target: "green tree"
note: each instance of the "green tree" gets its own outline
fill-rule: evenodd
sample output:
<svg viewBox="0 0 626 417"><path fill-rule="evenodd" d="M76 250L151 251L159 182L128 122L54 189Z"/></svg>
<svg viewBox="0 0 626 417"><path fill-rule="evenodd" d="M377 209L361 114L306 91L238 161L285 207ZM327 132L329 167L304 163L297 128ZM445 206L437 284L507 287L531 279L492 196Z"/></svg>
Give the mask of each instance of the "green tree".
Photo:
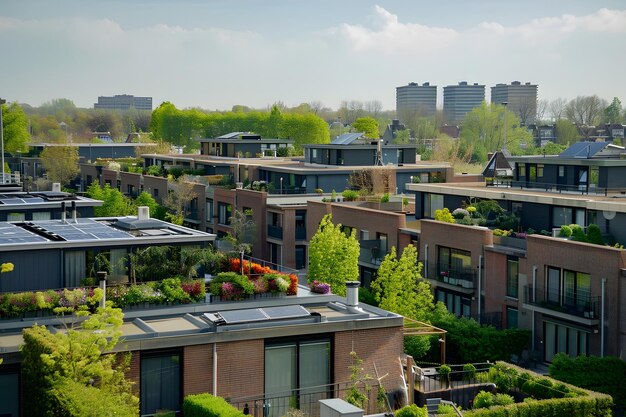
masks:
<svg viewBox="0 0 626 417"><path fill-rule="evenodd" d="M417 249L412 245L408 245L403 251L399 260L396 255L396 248L392 247L391 252L385 256L378 270L376 279L372 282L371 287L381 308L417 320L425 320L434 306L433 296L430 290L430 284L421 277L422 264L417 262Z"/></svg>
<svg viewBox="0 0 626 417"><path fill-rule="evenodd" d="M187 181L186 176L182 176L174 180L168 181L168 193L162 200L163 205L167 210L168 212L165 217L171 222L178 225L182 225L190 202L199 196L193 191L194 185L192 182Z"/></svg>
<svg viewBox="0 0 626 417"><path fill-rule="evenodd" d="M346 289L345 282L357 280L359 275L358 266L358 259L360 252L360 246L354 229L347 235L343 233L341 224L332 224L332 215L328 214L322 218L316 234L312 238L310 242L309 255L308 282L316 280L330 284L332 292L339 295L345 295Z"/></svg>
<svg viewBox="0 0 626 417"><path fill-rule="evenodd" d="M79 161L78 148L71 146L46 146L40 155L42 163L50 181L60 183L64 186L73 180L80 172L78 164Z"/></svg>
<svg viewBox="0 0 626 417"><path fill-rule="evenodd" d="M374 118L370 117L362 117L356 119L352 125L352 129L358 132L364 132L364 136L369 138L378 139L379 137L378 122Z"/></svg>
<svg viewBox="0 0 626 417"><path fill-rule="evenodd" d="M405 129L397 132L396 136L393 141L394 144L406 144L410 143L410 133L409 129Z"/></svg>
<svg viewBox="0 0 626 417"><path fill-rule="evenodd" d="M623 123L622 112L622 108L621 101L615 96L612 103L604 109L604 123Z"/></svg>
<svg viewBox="0 0 626 417"><path fill-rule="evenodd" d="M242 210L235 210L230 220L231 232L229 235L237 251L239 252L243 251L248 253L252 250L252 245L256 239L257 231L256 223L252 217L252 211L246 212Z"/></svg>
<svg viewBox="0 0 626 417"><path fill-rule="evenodd" d="M163 210L162 208L150 194L146 191L142 191L133 202L133 212L137 208L141 206L145 206L149 207L150 213L150 217L155 218L161 218L160 214Z"/></svg>
<svg viewBox="0 0 626 417"><path fill-rule="evenodd" d="M545 143L545 145L541 148L541 152L546 155L558 155L563 152L566 148L566 146L557 144L549 141Z"/></svg>
<svg viewBox="0 0 626 417"><path fill-rule="evenodd" d="M96 314L81 312L79 316L88 316L81 323L77 321L63 332L52 333L44 326L35 326L23 331L24 344L20 348L25 389L25 403L28 409L26 415L48 416L67 415L77 416L102 415L137 416L139 400L132 394L131 385L125 378L124 371L128 366L129 355L120 367L119 356L103 353L111 351L117 344L121 335L120 327L123 322L122 310L109 308L99 308ZM82 406L87 401L91 407ZM77 390L81 394L75 396Z"/></svg>
<svg viewBox="0 0 626 417"><path fill-rule="evenodd" d="M568 145L576 142L579 137L579 133L577 128L575 124L568 120L560 119L555 123L556 135L556 139L558 144L563 145Z"/></svg>
<svg viewBox="0 0 626 417"><path fill-rule="evenodd" d="M473 161L482 163L486 162L487 153L497 151L501 149L505 146L512 154L522 154L521 144L532 143L532 134L525 128L520 126L520 120L514 113L507 109L502 105L493 103L489 105L484 101L480 107L475 108L467 114L462 124L461 133L461 140L464 147L473 149ZM505 112L506 110L506 136L504 130Z"/></svg>
<svg viewBox="0 0 626 417"><path fill-rule="evenodd" d="M14 102L9 105L5 104L1 104L4 143L4 148L5 152L26 152L28 148L28 144L30 137L27 128L27 119L23 110L17 102Z"/></svg>
<svg viewBox="0 0 626 417"><path fill-rule="evenodd" d="M87 196L94 199L103 201L102 207L94 207L94 215L98 217L121 216L131 215L135 213L135 209L130 199L122 194L119 190L113 188L107 183L103 189L96 181L87 188Z"/></svg>

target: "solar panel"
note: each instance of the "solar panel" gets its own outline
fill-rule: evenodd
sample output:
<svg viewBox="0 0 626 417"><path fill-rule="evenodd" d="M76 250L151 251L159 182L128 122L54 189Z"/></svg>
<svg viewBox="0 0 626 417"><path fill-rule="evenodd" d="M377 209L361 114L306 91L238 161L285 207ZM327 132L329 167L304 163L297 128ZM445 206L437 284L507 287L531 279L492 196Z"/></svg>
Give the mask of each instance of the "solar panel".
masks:
<svg viewBox="0 0 626 417"><path fill-rule="evenodd" d="M224 320L226 324L230 324L250 322L257 321L267 320L268 317L259 309L247 309L243 310L237 310L222 312L219 313Z"/></svg>
<svg viewBox="0 0 626 417"><path fill-rule="evenodd" d="M304 317L308 317L310 314L305 308L300 305L291 305L287 306L268 307L262 309L265 313L270 319L293 318Z"/></svg>
<svg viewBox="0 0 626 417"><path fill-rule="evenodd" d="M3 204L12 205L18 205L25 204L27 203L23 200L18 198L7 198L5 199L1 199L0 202L1 200Z"/></svg>
<svg viewBox="0 0 626 417"><path fill-rule="evenodd" d="M358 139L364 134L362 133L347 133L338 137L331 142L332 145L348 145Z"/></svg>
<svg viewBox="0 0 626 417"><path fill-rule="evenodd" d="M609 144L606 142L578 142L573 144L567 149L560 154L559 153L559 157L582 158L586 158L591 157L606 147Z"/></svg>
<svg viewBox="0 0 626 417"><path fill-rule="evenodd" d="M40 226L46 232L56 234L60 236L67 241L87 240L118 239L129 239L133 237L130 234L113 228L90 219L77 219L77 223L70 222L66 223L61 223L55 220L47 221L41 221L33 222L36 226Z"/></svg>

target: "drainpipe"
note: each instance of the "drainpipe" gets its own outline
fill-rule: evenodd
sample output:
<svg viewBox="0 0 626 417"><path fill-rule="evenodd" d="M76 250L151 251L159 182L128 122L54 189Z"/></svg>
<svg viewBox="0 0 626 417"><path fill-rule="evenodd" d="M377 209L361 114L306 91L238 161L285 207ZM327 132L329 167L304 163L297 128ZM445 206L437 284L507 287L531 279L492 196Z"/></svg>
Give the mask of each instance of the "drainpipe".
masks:
<svg viewBox="0 0 626 417"><path fill-rule="evenodd" d="M424 274L425 278L428 278L428 266L429 268L428 261L428 251L429 245L427 244L425 244L424 255L424 265L425 263Z"/></svg>
<svg viewBox="0 0 626 417"><path fill-rule="evenodd" d="M213 346L213 395L217 397L217 370L218 369L217 362L217 345L214 341Z"/></svg>
<svg viewBox="0 0 626 417"><path fill-rule="evenodd" d="M600 324L600 335L601 339L600 344L600 357L604 357L604 337L605 337L604 333L605 329L604 321L605 299L605 287L607 282L606 278L602 278L601 285L601 301Z"/></svg>
<svg viewBox="0 0 626 417"><path fill-rule="evenodd" d="M479 255L478 276L478 298L477 296L478 304L478 322L480 325L481 321L481 303L482 271L483 255Z"/></svg>
<svg viewBox="0 0 626 417"><path fill-rule="evenodd" d="M535 301L536 295L536 280L538 267L535 264L533 267L532 285L532 289L531 300L534 304ZM535 310L533 309L531 313L531 321L532 343L532 350L534 353L535 349Z"/></svg>

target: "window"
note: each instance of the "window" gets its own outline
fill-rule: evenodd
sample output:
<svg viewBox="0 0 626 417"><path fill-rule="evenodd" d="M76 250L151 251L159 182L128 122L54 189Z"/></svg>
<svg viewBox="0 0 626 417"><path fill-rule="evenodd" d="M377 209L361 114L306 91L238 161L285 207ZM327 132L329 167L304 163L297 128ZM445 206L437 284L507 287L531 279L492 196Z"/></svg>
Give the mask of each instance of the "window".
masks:
<svg viewBox="0 0 626 417"><path fill-rule="evenodd" d="M507 257L507 297L518 298L518 292L519 270L519 261L517 257Z"/></svg>
<svg viewBox="0 0 626 417"><path fill-rule="evenodd" d="M156 188L155 188L151 191L153 191L153 197L156 198L159 196L159 190Z"/></svg>
<svg viewBox="0 0 626 417"><path fill-rule="evenodd" d="M543 178L544 174L544 164L538 164L537 167L537 177L539 178Z"/></svg>
<svg viewBox="0 0 626 417"><path fill-rule="evenodd" d="M546 301L553 303L560 304L560 269L548 267L546 287Z"/></svg>
<svg viewBox="0 0 626 417"><path fill-rule="evenodd" d="M558 177L562 178L565 177L566 173L566 167L562 165L559 165L558 168Z"/></svg>
<svg viewBox="0 0 626 417"><path fill-rule="evenodd" d="M339 165L343 165L344 161L343 154L343 150L337 150L336 153L336 164Z"/></svg>
<svg viewBox="0 0 626 417"><path fill-rule="evenodd" d="M304 245L296 245L295 248L295 268L298 269L302 269L306 267L306 246Z"/></svg>
<svg viewBox="0 0 626 417"><path fill-rule="evenodd" d="M359 240L363 241L364 240L369 240L369 231L367 230L360 230L359 235Z"/></svg>
<svg viewBox="0 0 626 417"><path fill-rule="evenodd" d="M446 306L447 310L451 313L457 316L467 317L471 317L471 300L469 297L439 289L435 291L436 300L443 302Z"/></svg>
<svg viewBox="0 0 626 417"><path fill-rule="evenodd" d="M329 338L321 338L323 339L280 342L267 342L265 348L265 385L266 401L271 404L268 417L277 417L285 415L290 408L299 408L309 415L319 415L318 401L329 397L329 387L331 375L330 361L331 355L331 343Z"/></svg>
<svg viewBox="0 0 626 417"><path fill-rule="evenodd" d="M8 222L23 221L25 220L25 213L21 212L14 212L12 213L8 213L7 216L7 220Z"/></svg>
<svg viewBox="0 0 626 417"><path fill-rule="evenodd" d="M435 212L437 210L443 209L444 205L444 200L443 195L435 194L424 194L423 196L424 200L424 204L423 217L427 217L434 218Z"/></svg>
<svg viewBox="0 0 626 417"><path fill-rule="evenodd" d="M438 275L442 281L454 285L458 285L471 288L474 280L474 271L472 267L471 256L471 252L445 247L438 246Z"/></svg>
<svg viewBox="0 0 626 417"><path fill-rule="evenodd" d="M400 163L404 163L404 149L398 149L397 152L397 162Z"/></svg>
<svg viewBox="0 0 626 417"><path fill-rule="evenodd" d="M388 238L387 234L377 232L376 235L376 240L380 240L380 246L379 248L382 254L386 254L388 249Z"/></svg>
<svg viewBox="0 0 626 417"><path fill-rule="evenodd" d="M510 329L518 328L518 309L510 307L507 307L506 312L507 328Z"/></svg>
<svg viewBox="0 0 626 417"><path fill-rule="evenodd" d="M141 415L152 415L158 410L166 410L179 411L181 407L181 356L180 352L141 353Z"/></svg>
<svg viewBox="0 0 626 417"><path fill-rule="evenodd" d="M585 311L591 312L591 278L589 274L579 272L564 270L564 305L578 309L588 309Z"/></svg>
<svg viewBox="0 0 626 417"><path fill-rule="evenodd" d="M207 221L212 223L213 221L213 200L207 200L206 205L206 211Z"/></svg>
<svg viewBox="0 0 626 417"><path fill-rule="evenodd" d="M222 225L229 225L232 214L232 206L231 204L223 203L219 202L221 203L218 203L218 223Z"/></svg>
<svg viewBox="0 0 626 417"><path fill-rule="evenodd" d="M568 225L572 223L572 208L566 207L562 207L552 206L553 222L553 227L559 227L563 225Z"/></svg>
<svg viewBox="0 0 626 417"><path fill-rule="evenodd" d="M526 177L526 164L522 163L519 163L518 166L518 177Z"/></svg>
<svg viewBox="0 0 626 417"><path fill-rule="evenodd" d="M296 210L295 215L295 231L296 237L295 235L296 240L306 240L306 210Z"/></svg>
<svg viewBox="0 0 626 417"><path fill-rule="evenodd" d="M32 219L33 221L42 220L50 220L51 218L51 213L49 212L33 212L32 215Z"/></svg>
<svg viewBox="0 0 626 417"><path fill-rule="evenodd" d="M551 362L556 353L564 352L573 357L583 355L587 355L589 340L589 333L585 331L560 324L544 321L544 331L545 347L544 358L546 362Z"/></svg>
<svg viewBox="0 0 626 417"><path fill-rule="evenodd" d="M12 366L6 366L0 372L0 416L7 417L18 417L19 413L20 381L20 374L19 369Z"/></svg>

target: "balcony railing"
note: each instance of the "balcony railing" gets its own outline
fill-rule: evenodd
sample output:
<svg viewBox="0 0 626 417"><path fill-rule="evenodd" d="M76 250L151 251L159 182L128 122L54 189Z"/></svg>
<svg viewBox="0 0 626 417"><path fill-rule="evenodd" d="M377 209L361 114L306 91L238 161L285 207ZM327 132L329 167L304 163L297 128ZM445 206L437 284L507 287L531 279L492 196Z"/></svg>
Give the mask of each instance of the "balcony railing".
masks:
<svg viewBox="0 0 626 417"><path fill-rule="evenodd" d="M579 295L575 296L566 295L562 293L554 291L546 291L539 288L533 289L532 285L524 286L524 303L571 315L591 319L598 319L599 315L600 297L584 296Z"/></svg>
<svg viewBox="0 0 626 417"><path fill-rule="evenodd" d="M465 288L475 288L477 280L477 271L472 268L455 266L443 262L438 263L436 271L432 274L429 275L429 278L448 284Z"/></svg>
<svg viewBox="0 0 626 417"><path fill-rule="evenodd" d="M283 239L283 229L281 226L269 225L267 227L267 233L268 237L274 238L277 239Z"/></svg>
<svg viewBox="0 0 626 417"><path fill-rule="evenodd" d="M518 180L489 179L485 182L487 186L523 189L530 189L546 191L547 192L570 193L594 195L602 195L607 196L608 194L619 193L625 190L622 188L604 188L593 185L581 184L577 185L569 184L560 184L543 182Z"/></svg>
<svg viewBox="0 0 626 417"><path fill-rule="evenodd" d="M306 227L297 227L296 225L295 232L295 239L298 240L306 240Z"/></svg>
<svg viewBox="0 0 626 417"><path fill-rule="evenodd" d="M375 265L379 265L382 261L388 252L384 246L381 240L359 240L360 250L359 261Z"/></svg>

